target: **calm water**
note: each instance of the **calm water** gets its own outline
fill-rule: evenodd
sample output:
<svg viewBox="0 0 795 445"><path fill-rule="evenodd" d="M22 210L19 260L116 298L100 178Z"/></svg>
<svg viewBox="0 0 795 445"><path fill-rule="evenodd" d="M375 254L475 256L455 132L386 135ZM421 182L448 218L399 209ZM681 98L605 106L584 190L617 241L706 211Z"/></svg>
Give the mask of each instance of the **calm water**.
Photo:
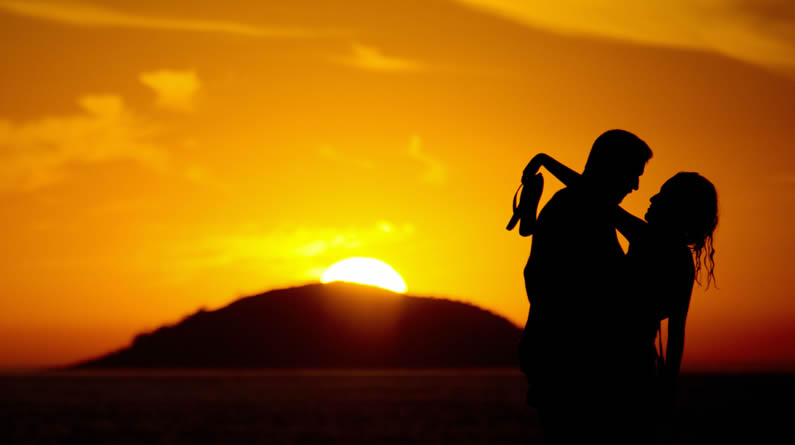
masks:
<svg viewBox="0 0 795 445"><path fill-rule="evenodd" d="M365 444L515 444L540 443L541 436L535 411L523 405L525 385L520 374L501 370L459 371L354 371L334 372L188 371L63 373L6 375L0 377L0 444ZM779 434L792 438L795 376L687 376L682 379L682 398L676 433L677 443L731 443L741 439L747 443L778 443ZM786 403L781 409L773 406L777 401Z"/></svg>

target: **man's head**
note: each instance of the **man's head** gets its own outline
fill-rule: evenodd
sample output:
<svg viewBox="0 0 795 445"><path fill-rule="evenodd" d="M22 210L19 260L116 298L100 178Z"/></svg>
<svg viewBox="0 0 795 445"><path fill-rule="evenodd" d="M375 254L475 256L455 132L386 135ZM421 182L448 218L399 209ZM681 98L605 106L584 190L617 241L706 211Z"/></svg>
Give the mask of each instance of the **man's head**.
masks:
<svg viewBox="0 0 795 445"><path fill-rule="evenodd" d="M639 188L639 178L643 173L646 163L652 156L652 151L645 142L632 133L622 130L615 129L606 131L595 140L588 158L583 175L591 184L612 201L619 204L627 194Z"/></svg>

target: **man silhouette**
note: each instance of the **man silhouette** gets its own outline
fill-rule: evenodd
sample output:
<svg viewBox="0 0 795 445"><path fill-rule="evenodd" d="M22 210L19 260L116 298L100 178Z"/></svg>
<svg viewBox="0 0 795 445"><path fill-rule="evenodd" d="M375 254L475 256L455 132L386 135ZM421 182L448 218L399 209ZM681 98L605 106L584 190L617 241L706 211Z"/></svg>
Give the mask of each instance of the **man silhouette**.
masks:
<svg viewBox="0 0 795 445"><path fill-rule="evenodd" d="M630 295L622 288L625 281L624 253L618 242L614 219L616 207L628 193L638 188L639 180L652 153L647 144L629 131L609 130L598 137L592 147L581 180L555 194L541 211L535 225L531 251L524 273L526 290L531 306L520 346L520 362L529 384L528 403L537 407L546 440L550 443L596 443L604 439L613 444L621 434L621 416L627 411L621 405L629 388L621 363L625 352L626 323L632 316L623 302Z"/></svg>

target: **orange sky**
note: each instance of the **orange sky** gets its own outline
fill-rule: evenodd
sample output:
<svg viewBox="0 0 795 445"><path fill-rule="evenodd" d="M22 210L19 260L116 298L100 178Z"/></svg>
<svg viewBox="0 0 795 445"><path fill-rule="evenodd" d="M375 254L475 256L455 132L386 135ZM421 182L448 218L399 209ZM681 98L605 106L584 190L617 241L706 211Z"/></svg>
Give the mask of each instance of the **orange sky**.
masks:
<svg viewBox="0 0 795 445"><path fill-rule="evenodd" d="M240 2L126 0L82 2L0 0L0 229L3 251L0 275L0 367L62 364L126 345L135 333L175 321L201 307L217 308L243 295L317 280L326 266L349 256L368 256L388 262L403 276L411 294L445 296L472 302L523 324L527 308L521 277L530 241L504 229L523 166L534 153L544 151L581 170L593 139L608 128L627 128L646 140L655 152L637 191L624 199L625 208L640 216L665 179L682 170L699 172L714 182L720 194L721 221L716 237L718 290L694 290L683 367L692 370L795 370L795 290L792 219L795 214L795 7L785 0L648 1L618 10L608 1L511 2L506 0L431 0ZM561 186L547 175L546 199Z"/></svg>

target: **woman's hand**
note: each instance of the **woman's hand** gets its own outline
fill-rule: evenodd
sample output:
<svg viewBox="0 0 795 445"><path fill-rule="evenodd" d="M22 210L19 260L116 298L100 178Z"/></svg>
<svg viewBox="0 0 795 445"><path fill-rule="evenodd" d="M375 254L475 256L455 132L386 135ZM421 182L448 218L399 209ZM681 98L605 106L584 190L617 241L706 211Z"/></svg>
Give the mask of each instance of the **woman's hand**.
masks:
<svg viewBox="0 0 795 445"><path fill-rule="evenodd" d="M517 191L513 199L513 214L505 229L511 231L521 219L519 231L520 235L524 237L531 235L535 224L538 203L543 189L543 176L537 172L549 157L544 154L539 154L534 156L523 171L522 184ZM521 197L519 205L517 207L517 197ZM521 188L521 195L518 194Z"/></svg>
<svg viewBox="0 0 795 445"><path fill-rule="evenodd" d="M540 172L528 177L523 177L523 185L521 193L519 207L518 211L521 217L519 228L520 235L524 237L531 235L534 231L538 206L543 191L544 179Z"/></svg>
<svg viewBox="0 0 795 445"><path fill-rule="evenodd" d="M540 153L533 157L524 170L522 178L522 183L526 185L530 184L533 179L540 169L545 163L548 157L545 153Z"/></svg>

